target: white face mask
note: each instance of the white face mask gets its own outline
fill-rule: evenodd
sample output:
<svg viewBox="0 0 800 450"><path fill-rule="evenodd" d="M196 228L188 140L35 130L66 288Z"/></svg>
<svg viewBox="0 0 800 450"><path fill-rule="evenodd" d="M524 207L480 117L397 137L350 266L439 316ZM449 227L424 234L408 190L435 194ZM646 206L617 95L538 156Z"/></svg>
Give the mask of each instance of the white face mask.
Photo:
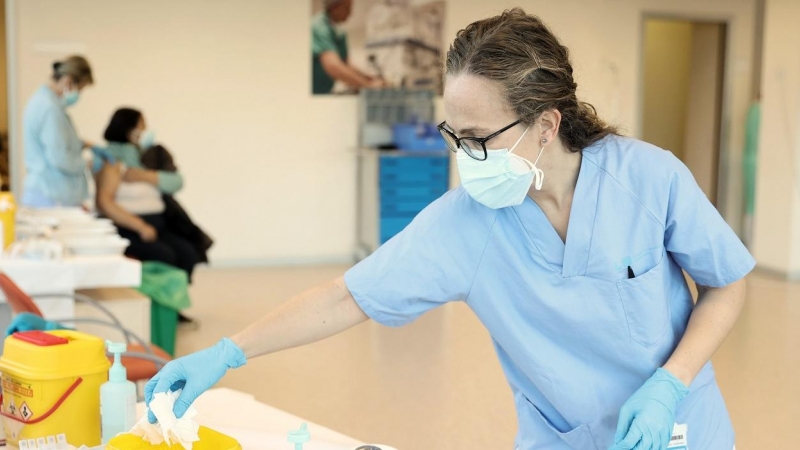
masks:
<svg viewBox="0 0 800 450"><path fill-rule="evenodd" d="M457 160L461 181L463 186L473 199L490 208L497 209L522 204L532 184L537 190L541 190L544 177L543 171L536 166L544 148L541 149L534 164L526 159L512 153L531 127L528 127L511 149L487 150L487 160L479 161L472 158L463 151L457 152Z"/></svg>
<svg viewBox="0 0 800 450"><path fill-rule="evenodd" d="M155 143L155 133L151 130L147 129L140 132L137 143L138 143L140 150L144 151L152 147Z"/></svg>

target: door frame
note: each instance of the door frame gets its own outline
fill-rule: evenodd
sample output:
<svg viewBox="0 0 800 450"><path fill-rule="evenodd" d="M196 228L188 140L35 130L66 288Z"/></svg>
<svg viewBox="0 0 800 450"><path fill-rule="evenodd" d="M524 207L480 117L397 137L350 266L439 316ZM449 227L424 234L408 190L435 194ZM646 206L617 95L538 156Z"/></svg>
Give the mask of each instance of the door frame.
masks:
<svg viewBox="0 0 800 450"><path fill-rule="evenodd" d="M731 53L731 31L732 18L727 15L650 11L646 10L641 13L640 27L637 105L636 125L635 127L637 136L641 137L643 132L643 117L645 97L645 76L646 24L648 20L670 20L723 25L722 52L723 63L721 72L720 97L718 116L717 150L715 158L716 181L715 185L716 197L716 206L722 215L726 216L731 204L737 198L731 199L727 188L730 183L731 168L730 163L731 159L730 142L732 111L732 100L731 84L733 73L732 62L734 57Z"/></svg>

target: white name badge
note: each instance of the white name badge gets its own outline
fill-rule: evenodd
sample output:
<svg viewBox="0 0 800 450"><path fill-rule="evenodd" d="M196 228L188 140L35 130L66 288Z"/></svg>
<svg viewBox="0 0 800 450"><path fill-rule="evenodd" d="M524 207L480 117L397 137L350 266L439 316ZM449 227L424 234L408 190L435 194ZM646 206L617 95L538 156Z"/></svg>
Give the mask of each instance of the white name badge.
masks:
<svg viewBox="0 0 800 450"><path fill-rule="evenodd" d="M686 424L674 424L673 430L668 447L668 450L689 450L687 437L688 425Z"/></svg>

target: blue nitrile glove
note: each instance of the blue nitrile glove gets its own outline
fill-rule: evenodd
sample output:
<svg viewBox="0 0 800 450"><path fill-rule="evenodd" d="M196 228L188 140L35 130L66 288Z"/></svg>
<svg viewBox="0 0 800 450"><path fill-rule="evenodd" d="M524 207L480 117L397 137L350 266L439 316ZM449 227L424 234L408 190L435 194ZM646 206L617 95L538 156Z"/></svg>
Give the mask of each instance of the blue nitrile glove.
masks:
<svg viewBox="0 0 800 450"><path fill-rule="evenodd" d="M148 406L156 393L162 393L183 389L175 403L173 411L178 418L182 417L197 397L217 383L225 374L228 369L240 367L247 363L245 353L229 338L224 338L211 347L174 360L165 365L145 386L145 401ZM151 411L148 415L149 423L155 423L156 419Z"/></svg>
<svg viewBox="0 0 800 450"><path fill-rule="evenodd" d="M36 315L29 313L21 313L16 315L9 326L6 331L6 336L9 336L14 333L28 331L50 331L54 330L65 329L66 327L56 322L46 320Z"/></svg>
<svg viewBox="0 0 800 450"><path fill-rule="evenodd" d="M91 150L93 154L92 168L92 172L96 173L100 171L105 163L112 164L116 164L116 158L109 152L105 149L101 147L93 146Z"/></svg>
<svg viewBox="0 0 800 450"><path fill-rule="evenodd" d="M653 376L626 401L621 410L615 437L615 444L609 450L666 450L670 440L674 424L676 410L679 402L689 394L689 389L679 380L667 370L659 368Z"/></svg>

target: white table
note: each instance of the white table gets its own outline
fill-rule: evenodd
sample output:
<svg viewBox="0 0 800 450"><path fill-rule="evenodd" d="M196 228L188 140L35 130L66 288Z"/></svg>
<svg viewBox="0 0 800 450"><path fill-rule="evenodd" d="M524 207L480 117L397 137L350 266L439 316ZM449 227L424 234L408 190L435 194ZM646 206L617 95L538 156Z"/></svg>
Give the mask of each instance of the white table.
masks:
<svg viewBox="0 0 800 450"><path fill-rule="evenodd" d="M304 450L351 450L364 443L357 440L257 401L253 396L226 388L211 389L199 397L193 405L198 410L197 423L227 435L237 440L244 450L293 450L293 445L287 442L287 433L300 427L303 422L307 423L311 441L304 445ZM138 406L139 417L143 416L144 406L141 402Z"/></svg>
<svg viewBox="0 0 800 450"><path fill-rule="evenodd" d="M86 289L110 287L124 287L139 286L141 279L141 262L116 254L115 256L72 256L57 260L36 261L20 259L0 258L0 270L6 273L20 285L31 284L29 289L38 293L46 293L53 292L47 288L59 289L65 287L72 289ZM53 275L57 275L57 279L49 278Z"/></svg>
<svg viewBox="0 0 800 450"><path fill-rule="evenodd" d="M80 257L67 257L60 260L36 261L16 259L0 258L0 270L7 274L22 290L34 297L44 295L60 295L64 297L37 300L37 304L46 318L54 319L75 317L74 302L71 297L77 289L85 289L123 287L138 287L141 283L141 262L121 256L82 256ZM0 292L0 303L5 303L5 298Z"/></svg>

